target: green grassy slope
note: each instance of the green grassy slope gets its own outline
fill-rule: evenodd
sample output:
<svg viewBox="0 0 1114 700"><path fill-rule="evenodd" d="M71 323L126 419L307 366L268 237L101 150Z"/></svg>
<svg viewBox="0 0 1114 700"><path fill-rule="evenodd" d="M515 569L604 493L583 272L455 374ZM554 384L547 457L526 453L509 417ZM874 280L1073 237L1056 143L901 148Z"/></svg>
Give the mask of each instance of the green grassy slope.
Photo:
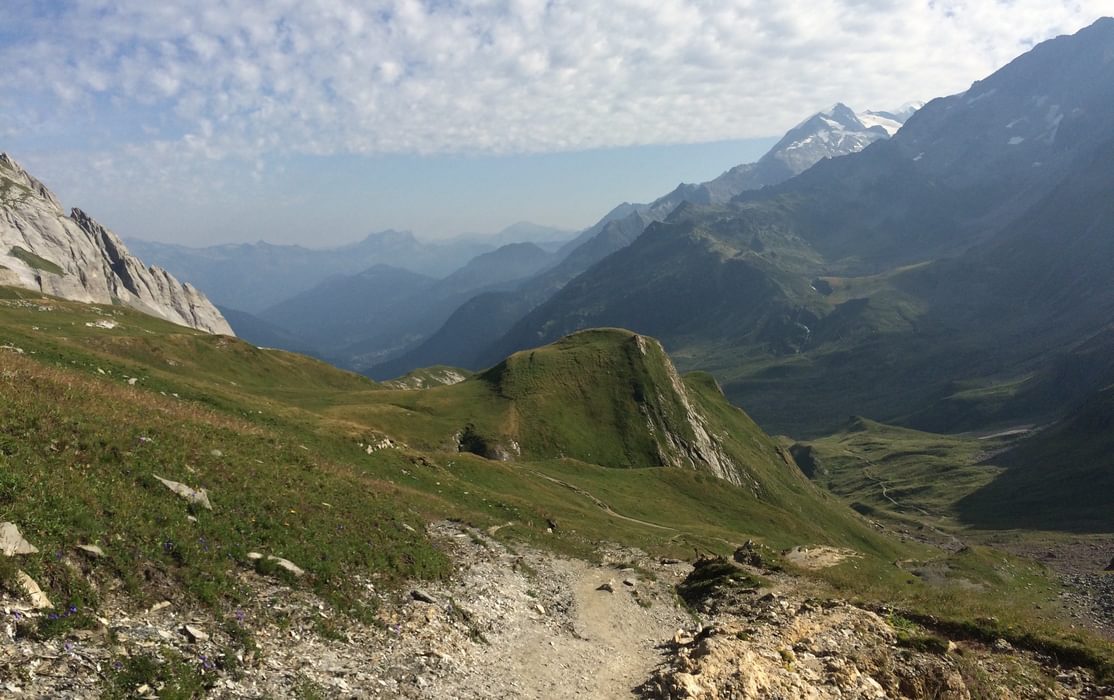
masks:
<svg viewBox="0 0 1114 700"><path fill-rule="evenodd" d="M668 381L660 347L647 345L656 362L632 363L630 354L611 350L635 346L632 334L615 331L584 335L572 343L577 362L598 362L597 385L577 381L565 346L539 350L531 370L528 355L511 359L501 370L454 385L419 391L392 390L303 356L253 347L235 339L201 334L121 308L78 304L5 289L0 304L0 346L7 376L4 388L5 501L0 516L23 521L29 535L101 541L113 530L109 497L119 493L136 513L184 509L152 480L152 474L210 488L217 511L198 515L245 530L220 545L237 553L252 546L283 551L314 572L313 557L280 536L291 517L270 516L264 525L258 514L270 510L315 523L303 545L324 537L367 497L370 520L389 520L374 505L377 491L392 495L394 512L460 516L490 524L519 520L528 539L542 532L548 516L572 523L569 546L609 537L676 551L694 543L716 550L755 535L782 544L819 541L860 545L889 557L896 547L807 483L742 412L729 406L706 378L689 379L690 395L707 412L720 411L727 422L716 429L740 434L728 443L734 457L763 482L759 495L695 471L653 468L607 469L600 462L632 467L658 466L658 448L633 401L636 378L649 388ZM470 422L479 433L522 442L523 462L501 463L458 452L458 434ZM674 394L650 396L662 429L684 430ZM648 507L645 492L667 494L675 489L689 496ZM602 510L598 498L619 514L660 516L643 526ZM80 446L49 450L52 434L66 434L67 426L75 426L66 440ZM367 453L364 447L386 436L405 446ZM817 522L803 521L785 505L824 514ZM67 523L36 528L67 510L75 510ZM69 504L28 498L28 494L48 491ZM53 400L39 401L21 387L32 383ZM85 459L108 470L70 468L70 461ZM552 379L553 392L533 391L530 384ZM424 572L399 564L399 575ZM109 320L118 325L110 329L89 325ZM151 543L163 536L153 530L145 533ZM799 492L782 496L783 482ZM636 419L622 415L628 404ZM628 374L611 376L625 364ZM65 546L61 538L44 548ZM555 418L539 415L553 407Z"/></svg>
<svg viewBox="0 0 1114 700"><path fill-rule="evenodd" d="M559 346L511 357L501 371L425 391L393 390L298 355L254 348L235 339L207 336L120 308L89 306L4 289L0 305L0 513L42 550L19 561L55 601L96 612L99 593L56 557L80 543L100 544L108 556L91 564L91 580L119 579L140 603L162 597L185 598L224 610L240 596L235 573L252 550L289 558L308 572L293 584L311 586L353 614L365 614L350 586L353 574L376 574L385 582L446 575L450 563L422 536L422 521L453 516L481 527L504 525L498 537L588 557L603 540L642 547L653 554L691 557L694 551L725 553L751 537L779 549L805 543L855 547L866 556L819 574L818 585L926 611L936 611L958 594L950 582L920 580L892 563L899 560L928 561L983 590L948 608L958 621L987 614L1036 626L1028 596L1018 603L995 592L1016 580L1017 564L978 554L966 562L919 545L891 539L808 481L743 413L725 401L707 374L684 379L685 396L748 479L736 487L699 469L654 467L655 443L644 435L618 435L621 430L649 432L649 424L621 417L619 408L642 392L665 427L681 409L661 382L672 381L652 350L630 354L634 336L614 330L582 335ZM502 462L459 451L457 433L471 421L479 434L522 438L523 458ZM154 480L155 475L208 489L213 511L191 507ZM622 470L591 462L587 451L614 456ZM1051 620L1037 626L1051 639L1067 639ZM552 421L524 414L563 404ZM594 369L594 384L583 384L569 374ZM598 392L603 395L578 408L571 404ZM1026 582L1039 580L1039 572L1024 569ZM112 328L85 325L108 320L119 324ZM555 534L546 534L549 519L559 523ZM375 449L388 436L395 446ZM1025 596L1044 595L1036 585Z"/></svg>

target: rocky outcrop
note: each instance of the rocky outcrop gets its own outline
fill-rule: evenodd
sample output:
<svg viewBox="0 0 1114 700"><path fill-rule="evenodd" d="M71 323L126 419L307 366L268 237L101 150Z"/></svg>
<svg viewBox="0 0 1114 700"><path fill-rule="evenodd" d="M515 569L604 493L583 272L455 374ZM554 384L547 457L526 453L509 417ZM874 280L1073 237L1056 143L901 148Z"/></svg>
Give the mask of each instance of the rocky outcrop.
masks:
<svg viewBox="0 0 1114 700"><path fill-rule="evenodd" d="M671 390L671 396L663 395L659 386L657 394L657 406L677 405L682 409L680 415L683 425L675 425L668 412L658 411L661 415L648 417L649 427L656 434L661 436L659 455L662 463L670 466L706 470L718 477L736 485L743 486L754 480L747 479L745 470L730 457L718 438L708 428L708 420L691 399L682 379L660 343L654 339L635 334L634 341L641 356L652 355L660 360L669 381L667 391ZM661 424L661 430L655 430L655 422ZM757 489L757 483L750 483L753 487Z"/></svg>
<svg viewBox="0 0 1114 700"><path fill-rule="evenodd" d="M67 217L54 194L6 154L0 153L0 284L26 288L80 302L124 305L171 322L216 334L234 335L232 329L214 305L197 289L176 279L161 268L146 266L129 252L118 236L77 208Z"/></svg>

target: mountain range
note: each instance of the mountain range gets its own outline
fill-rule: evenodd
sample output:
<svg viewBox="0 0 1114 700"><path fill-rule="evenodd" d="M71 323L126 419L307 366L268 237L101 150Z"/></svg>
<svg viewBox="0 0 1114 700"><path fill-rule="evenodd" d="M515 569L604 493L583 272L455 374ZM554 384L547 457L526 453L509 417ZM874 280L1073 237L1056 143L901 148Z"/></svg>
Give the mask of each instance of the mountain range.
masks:
<svg viewBox="0 0 1114 700"><path fill-rule="evenodd" d="M358 362L353 366L377 378L389 378L429 364L446 364L478 369L498 360L490 341L508 332L516 322L590 267L634 241L650 223L664 219L678 206L685 203L720 204L743 192L782 182L822 160L855 152L876 141L889 138L916 109L915 104L894 112L856 112L840 103L827 110L814 114L790 130L757 162L736 166L711 181L698 184L681 184L671 192L649 203L622 203L556 253L561 262L509 290L474 296L450 315L441 328L395 358L371 367Z"/></svg>
<svg viewBox="0 0 1114 700"><path fill-rule="evenodd" d="M256 314L336 276L355 275L377 265L400 267L427 276L442 277L455 271L472 258L511 242L530 242L551 251L565 242L574 233L520 221L493 235L467 234L443 240L421 241L410 232L389 230L372 233L358 242L331 248L309 248L297 245L282 245L265 242L220 245L200 248L129 238L128 245L142 258L156 262L179 277L204 290L217 305Z"/></svg>
<svg viewBox="0 0 1114 700"><path fill-rule="evenodd" d="M480 362L587 327L620 326L659 337L681 367L711 370L732 400L745 405L766 429L802 435L830 432L852 413L933 430L960 430L1005 423L1048 420L1109 381L1108 366L1076 372L1073 381L1063 380L1076 347L1105 330L1114 318L1111 276L1114 107L1114 20L1104 19L1075 35L1047 41L959 95L934 100L915 113L892 138L875 142L855 155L823 161L787 182L738 195L725 204L682 204L629 245L595 265L528 314L480 356Z"/></svg>
<svg viewBox="0 0 1114 700"><path fill-rule="evenodd" d="M396 352L437 329L454 310L472 296L487 291L507 288L549 265L555 256L533 242L507 244L475 257L448 276L437 279L396 267L378 265L354 275L335 276L306 291L257 313L258 318L283 329L313 354L343 367L357 367L373 364L389 353Z"/></svg>

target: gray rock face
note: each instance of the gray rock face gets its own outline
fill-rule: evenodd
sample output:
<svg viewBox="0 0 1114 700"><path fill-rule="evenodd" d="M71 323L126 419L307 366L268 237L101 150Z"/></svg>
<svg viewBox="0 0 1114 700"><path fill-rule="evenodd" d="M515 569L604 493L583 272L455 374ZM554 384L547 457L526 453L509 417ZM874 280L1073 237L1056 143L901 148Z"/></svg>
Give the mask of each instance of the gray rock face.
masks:
<svg viewBox="0 0 1114 700"><path fill-rule="evenodd" d="M232 329L218 310L202 293L190 285L181 283L162 268L146 266L129 252L119 237L77 208L67 217L54 194L6 154L0 153L0 284L22 287L80 302L108 304L119 303L178 324L217 334L234 335Z"/></svg>

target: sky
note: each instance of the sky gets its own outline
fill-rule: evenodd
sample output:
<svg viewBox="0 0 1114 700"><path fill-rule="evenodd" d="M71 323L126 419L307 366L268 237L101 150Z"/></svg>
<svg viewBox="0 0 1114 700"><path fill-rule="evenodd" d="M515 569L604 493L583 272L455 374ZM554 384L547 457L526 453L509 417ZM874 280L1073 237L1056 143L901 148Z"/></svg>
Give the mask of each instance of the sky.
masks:
<svg viewBox="0 0 1114 700"><path fill-rule="evenodd" d="M1046 38L1075 31L1114 11L1112 0L299 0L0 0L0 147L53 189L66 206L78 206L124 236L192 245L261 240L322 246L357 240L372 231L394 228L433 238L468 232L492 232L521 219L575 230L589 225L621 201L650 201L683 182L703 182L740 163L756 160L779 136L808 115L841 101L857 109L884 109L958 92Z"/></svg>

